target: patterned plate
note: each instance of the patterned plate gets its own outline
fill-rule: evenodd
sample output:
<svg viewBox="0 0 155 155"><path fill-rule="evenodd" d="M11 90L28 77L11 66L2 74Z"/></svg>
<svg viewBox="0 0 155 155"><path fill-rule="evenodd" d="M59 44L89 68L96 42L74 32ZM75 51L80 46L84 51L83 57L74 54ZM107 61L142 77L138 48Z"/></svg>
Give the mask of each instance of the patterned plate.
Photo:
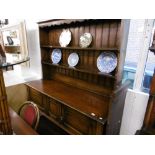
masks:
<svg viewBox="0 0 155 155"><path fill-rule="evenodd" d="M92 40L92 35L89 33L84 33L80 38L80 47L85 48L89 46L91 44Z"/></svg>
<svg viewBox="0 0 155 155"><path fill-rule="evenodd" d="M62 46L60 47L64 47L68 46L71 40L71 33L69 29L64 29L61 34L59 38L59 44Z"/></svg>
<svg viewBox="0 0 155 155"><path fill-rule="evenodd" d="M97 59L97 68L98 68L100 72L109 73L111 72L116 68L117 64L117 58L115 54L111 52L102 52Z"/></svg>
<svg viewBox="0 0 155 155"><path fill-rule="evenodd" d="M77 65L79 61L79 57L77 53L71 53L68 58L68 62L69 66L73 67Z"/></svg>
<svg viewBox="0 0 155 155"><path fill-rule="evenodd" d="M51 55L52 62L55 64L58 64L60 61L62 57L62 53L60 49L54 49Z"/></svg>

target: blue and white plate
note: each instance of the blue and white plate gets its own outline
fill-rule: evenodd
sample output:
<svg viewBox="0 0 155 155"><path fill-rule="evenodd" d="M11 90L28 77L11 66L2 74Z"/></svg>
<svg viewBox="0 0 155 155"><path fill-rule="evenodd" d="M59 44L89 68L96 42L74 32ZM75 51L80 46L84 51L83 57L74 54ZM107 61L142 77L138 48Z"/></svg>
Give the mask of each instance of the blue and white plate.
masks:
<svg viewBox="0 0 155 155"><path fill-rule="evenodd" d="M62 57L62 53L60 49L54 49L51 55L52 62L55 64L58 64L60 61Z"/></svg>
<svg viewBox="0 0 155 155"><path fill-rule="evenodd" d="M68 58L68 63L70 67L73 67L77 65L79 61L79 57L77 53L71 53Z"/></svg>
<svg viewBox="0 0 155 155"><path fill-rule="evenodd" d="M98 68L100 72L109 73L111 72L116 68L117 64L117 58L115 54L111 52L102 52L97 59L97 68Z"/></svg>

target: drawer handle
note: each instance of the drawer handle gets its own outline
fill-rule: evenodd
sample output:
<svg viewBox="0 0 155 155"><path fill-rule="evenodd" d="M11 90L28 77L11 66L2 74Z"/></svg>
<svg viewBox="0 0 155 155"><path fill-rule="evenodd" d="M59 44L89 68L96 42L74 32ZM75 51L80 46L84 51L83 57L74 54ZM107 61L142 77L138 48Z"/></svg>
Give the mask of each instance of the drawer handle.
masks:
<svg viewBox="0 0 155 155"><path fill-rule="evenodd" d="M103 118L101 117L99 117L99 120L103 120Z"/></svg>
<svg viewBox="0 0 155 155"><path fill-rule="evenodd" d="M62 116L59 117L59 122L63 124L64 122L64 117Z"/></svg>
<svg viewBox="0 0 155 155"><path fill-rule="evenodd" d="M91 113L91 116L97 116L93 113Z"/></svg>

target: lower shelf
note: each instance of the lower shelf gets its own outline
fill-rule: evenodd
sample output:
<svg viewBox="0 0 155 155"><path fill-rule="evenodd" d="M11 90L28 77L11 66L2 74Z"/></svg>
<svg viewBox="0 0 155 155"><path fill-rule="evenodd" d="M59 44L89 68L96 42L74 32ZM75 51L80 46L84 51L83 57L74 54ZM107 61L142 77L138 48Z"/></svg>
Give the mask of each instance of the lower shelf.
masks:
<svg viewBox="0 0 155 155"><path fill-rule="evenodd" d="M72 70L78 71L79 72L92 74L97 75L103 76L114 79L115 81L116 78L113 74L109 73L105 73L93 70L92 71L89 67L87 70L82 68L71 67L63 65L55 64L54 64L50 62L42 61L42 64L49 65L50 66L62 68Z"/></svg>

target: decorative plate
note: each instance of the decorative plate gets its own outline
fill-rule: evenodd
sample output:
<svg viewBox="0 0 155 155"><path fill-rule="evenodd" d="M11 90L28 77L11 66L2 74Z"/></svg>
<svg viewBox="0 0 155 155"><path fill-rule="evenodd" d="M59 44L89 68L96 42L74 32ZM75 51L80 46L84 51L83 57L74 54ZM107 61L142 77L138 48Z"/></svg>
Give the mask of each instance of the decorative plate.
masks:
<svg viewBox="0 0 155 155"><path fill-rule="evenodd" d="M80 38L80 47L85 48L89 46L91 44L92 40L92 35L89 33L84 33Z"/></svg>
<svg viewBox="0 0 155 155"><path fill-rule="evenodd" d="M97 59L97 68L98 68L100 72L109 73L111 72L116 68L117 64L117 58L115 54L111 52L102 52Z"/></svg>
<svg viewBox="0 0 155 155"><path fill-rule="evenodd" d="M60 61L62 57L62 53L60 49L54 49L51 55L52 62L55 64L58 64Z"/></svg>
<svg viewBox="0 0 155 155"><path fill-rule="evenodd" d="M71 33L69 29L64 29L61 34L59 38L59 44L62 46L60 47L64 47L68 46L71 40Z"/></svg>
<svg viewBox="0 0 155 155"><path fill-rule="evenodd" d="M77 65L79 60L79 57L77 53L71 53L68 58L68 62L69 66L73 67Z"/></svg>

